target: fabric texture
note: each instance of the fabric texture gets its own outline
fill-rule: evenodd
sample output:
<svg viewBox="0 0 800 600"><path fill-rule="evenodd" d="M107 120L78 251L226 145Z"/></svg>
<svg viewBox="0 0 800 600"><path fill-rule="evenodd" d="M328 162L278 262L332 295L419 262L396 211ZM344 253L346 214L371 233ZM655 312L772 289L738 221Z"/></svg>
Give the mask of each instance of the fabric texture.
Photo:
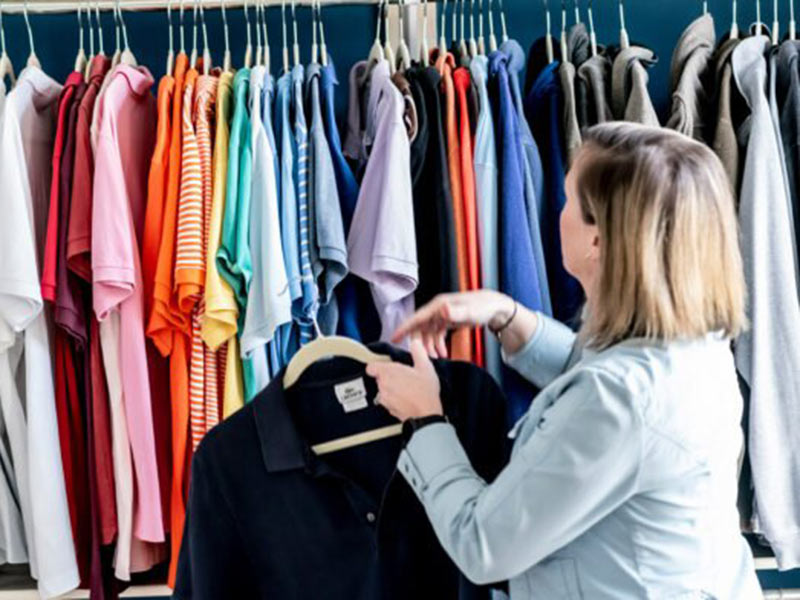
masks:
<svg viewBox="0 0 800 600"><path fill-rule="evenodd" d="M612 67L611 82L611 95L613 112L616 119L629 121L655 127L661 126L651 100L648 89L649 78L646 69L654 65L657 61L655 54L649 49L637 46L632 46L620 51L614 59Z"/></svg>

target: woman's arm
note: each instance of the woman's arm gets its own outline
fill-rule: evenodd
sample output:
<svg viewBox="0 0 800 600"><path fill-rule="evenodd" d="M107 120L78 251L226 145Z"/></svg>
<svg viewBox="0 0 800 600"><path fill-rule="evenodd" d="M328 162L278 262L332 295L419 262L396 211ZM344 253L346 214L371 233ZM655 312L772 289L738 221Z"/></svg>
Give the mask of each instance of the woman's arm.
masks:
<svg viewBox="0 0 800 600"><path fill-rule="evenodd" d="M445 424L432 424L418 431L401 454L398 467L424 505L440 542L462 572L471 580L480 584L505 580L519 575L576 538L622 504L636 492L643 449L643 427L640 414L622 380L604 372L583 370L574 383L545 411L532 434L523 430L511 461L493 483L487 485L473 470L452 426Z"/></svg>

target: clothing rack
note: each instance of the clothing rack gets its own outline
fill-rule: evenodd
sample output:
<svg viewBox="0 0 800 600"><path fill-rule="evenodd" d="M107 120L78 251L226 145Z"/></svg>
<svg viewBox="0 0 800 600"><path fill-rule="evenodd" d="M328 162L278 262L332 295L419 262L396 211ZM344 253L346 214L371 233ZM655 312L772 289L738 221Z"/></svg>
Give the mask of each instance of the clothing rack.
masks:
<svg viewBox="0 0 800 600"><path fill-rule="evenodd" d="M25 0L1 0L0 7L3 13L15 13L22 14L27 9L28 14L36 14L70 12L80 10L94 9L97 5L100 10L107 11L112 10L118 7L124 11L166 10L169 5L173 11L179 11L181 4L180 0L120 0L116 2L112 0L87 0L83 1L67 0L29 0L26 4ZM227 9L234 9L246 6L253 9L259 1L254 0L245 1L237 0L182 0L184 10L190 11L197 5L205 9L215 9L223 6ZM278 7L285 3L287 9L291 4L305 6L316 4L316 0L268 0L261 0L260 5L270 7ZM324 6L340 5L367 4L382 4L384 0L320 0ZM404 5L422 4L422 0L407 0ZM399 0L385 0L389 4L400 4ZM427 0L433 4L437 0Z"/></svg>

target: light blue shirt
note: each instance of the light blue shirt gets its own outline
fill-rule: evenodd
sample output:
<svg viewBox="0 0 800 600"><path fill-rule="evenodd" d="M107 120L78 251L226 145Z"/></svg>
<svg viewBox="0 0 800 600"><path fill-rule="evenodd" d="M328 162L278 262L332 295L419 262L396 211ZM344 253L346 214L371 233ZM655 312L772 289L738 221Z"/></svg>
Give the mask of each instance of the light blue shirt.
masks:
<svg viewBox="0 0 800 600"><path fill-rule="evenodd" d="M488 57L481 55L473 57L470 63L471 76L479 95L479 110L475 132L474 157L476 204L479 226L478 230L481 264L482 286L488 289L499 290L498 237L498 170L493 117L487 89L488 71ZM485 355L487 371L499 382L501 381L501 368L500 347L494 336L485 336Z"/></svg>
<svg viewBox="0 0 800 600"><path fill-rule="evenodd" d="M335 173L322 116L320 92L321 66L315 63L306 68L306 93L311 117L309 133L309 199L311 268L319 294L318 324L323 335L331 335L336 333L338 322L338 307L334 289L348 273L346 242Z"/></svg>
<svg viewBox="0 0 800 600"><path fill-rule="evenodd" d="M743 600L761 597L750 548L740 532L737 507L737 461L743 440L740 424L742 402L728 341L716 336L663 344L633 338L599 352L580 350L570 329L541 314L539 327L523 349L506 359L509 365L543 389L509 435L515 439L510 462L490 485L475 474L451 424L431 424L414 435L400 457L398 466L424 506L441 543L462 572L476 584L509 580L510 599L574 599L611 600L650 598Z"/></svg>

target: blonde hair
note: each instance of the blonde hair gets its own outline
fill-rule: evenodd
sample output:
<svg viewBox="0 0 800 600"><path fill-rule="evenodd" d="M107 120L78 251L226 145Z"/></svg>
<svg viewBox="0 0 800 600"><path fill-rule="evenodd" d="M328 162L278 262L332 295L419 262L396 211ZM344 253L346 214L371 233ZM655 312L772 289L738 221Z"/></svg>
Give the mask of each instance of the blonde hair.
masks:
<svg viewBox="0 0 800 600"><path fill-rule="evenodd" d="M746 293L733 197L724 169L715 154L704 145L676 132L627 123L610 123L589 128L576 165L576 187L584 220L599 227L602 266L596 289L580 335L590 346L605 347L634 336L662 340L698 337L718 330L733 338L746 326L745 307Z"/></svg>

